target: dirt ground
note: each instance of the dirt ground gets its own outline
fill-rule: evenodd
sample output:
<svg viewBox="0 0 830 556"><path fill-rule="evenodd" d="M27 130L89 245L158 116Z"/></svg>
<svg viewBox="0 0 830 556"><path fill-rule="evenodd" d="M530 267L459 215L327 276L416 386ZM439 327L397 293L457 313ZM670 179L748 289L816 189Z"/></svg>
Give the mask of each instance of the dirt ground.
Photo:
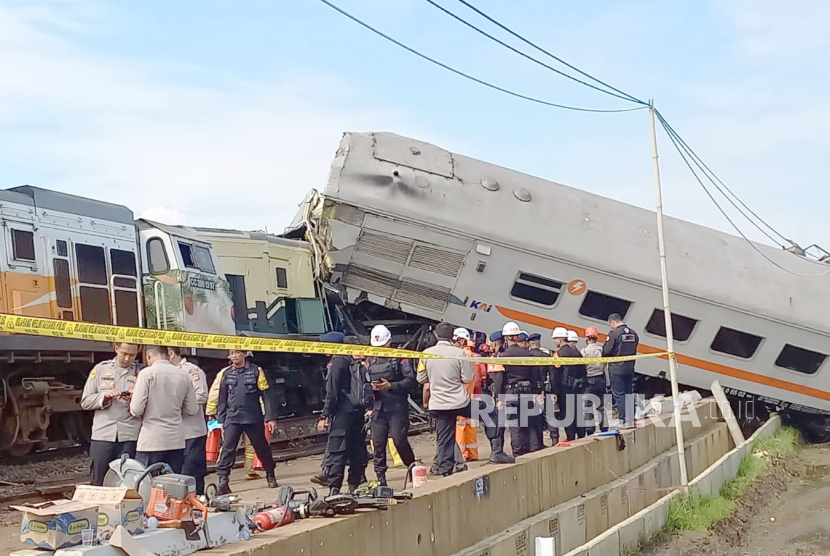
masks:
<svg viewBox="0 0 830 556"><path fill-rule="evenodd" d="M310 456L278 464L276 472L279 483L299 488L314 486L308 479L320 471L322 456ZM245 480L243 469L235 469L231 475L231 485L234 493L239 494L243 502L266 501L276 501L278 490L268 489L264 479L256 480ZM0 556L4 556L11 551L26 548L19 540L20 513L12 510L0 509ZM409 438L417 457L429 467L434 455L434 434L426 433ZM486 464L490 451L488 442L481 428L478 433L479 461L467 463L471 469ZM396 489L402 488L406 469L400 468L390 468L387 474L390 486ZM366 472L369 478L374 479L371 462ZM207 483L216 482L216 474L207 477ZM327 490L317 487L319 494L327 494ZM430 481L441 479L430 476ZM44 472L39 469L34 472Z"/></svg>
<svg viewBox="0 0 830 556"><path fill-rule="evenodd" d="M740 503L734 515L716 524L712 533L686 533L674 537L668 541L654 545L643 551L643 555L689 556L699 554L733 556L807 556L830 554L830 446L803 448L791 461L773 466Z"/></svg>

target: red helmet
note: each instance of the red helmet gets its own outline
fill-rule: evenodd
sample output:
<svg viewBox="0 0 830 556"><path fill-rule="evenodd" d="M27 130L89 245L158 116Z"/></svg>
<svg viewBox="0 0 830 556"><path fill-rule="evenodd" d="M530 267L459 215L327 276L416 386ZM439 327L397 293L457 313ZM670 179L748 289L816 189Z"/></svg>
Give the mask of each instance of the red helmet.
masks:
<svg viewBox="0 0 830 556"><path fill-rule="evenodd" d="M599 334L597 328L593 326L591 326L585 329L585 336L588 337L598 338Z"/></svg>

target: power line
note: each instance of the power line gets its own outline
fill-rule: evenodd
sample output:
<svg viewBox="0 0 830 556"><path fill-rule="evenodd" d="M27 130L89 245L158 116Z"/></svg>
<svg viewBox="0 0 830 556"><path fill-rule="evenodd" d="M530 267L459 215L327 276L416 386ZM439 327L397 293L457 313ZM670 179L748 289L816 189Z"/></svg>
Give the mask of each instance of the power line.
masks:
<svg viewBox="0 0 830 556"><path fill-rule="evenodd" d="M702 172L707 173L707 177L730 202L743 214L743 213L718 185L719 184L745 209L762 224L780 238L787 244L794 245L794 242L783 235L765 221L739 198L703 161L662 116L658 111L658 118L662 120L663 125L674 134L676 138L690 156L695 162ZM758 228L763 233L775 243L780 244L774 239L751 219L744 214L744 216Z"/></svg>
<svg viewBox="0 0 830 556"><path fill-rule="evenodd" d="M442 12L493 41L515 53L537 64L566 78L595 90L626 101L645 104L632 98L611 92L579 79L553 67L530 55L517 49L476 26L444 7L440 5L433 0L424 0L428 3Z"/></svg>
<svg viewBox="0 0 830 556"><path fill-rule="evenodd" d="M729 196L724 191L721 187L704 169L706 167L686 144L673 128L668 123L657 110L654 111L667 133L677 141L679 145L701 172L737 211L771 241L779 247L783 248L787 247L781 243L745 213L739 205ZM746 206L738 199L744 207ZM756 214L750 210L750 213Z"/></svg>
<svg viewBox="0 0 830 556"><path fill-rule="evenodd" d="M696 180L719 211L740 236L759 254L769 262L778 268L790 274L800 277L804 277L813 278L822 276L830 273L830 269L824 271L818 274L811 275L798 273L788 269L772 259L759 249L757 245L748 238L740 229L720 205L701 179L696 172L687 158L685 153L678 143L673 133L668 126L667 122L656 112L661 124L686 165Z"/></svg>
<svg viewBox="0 0 830 556"><path fill-rule="evenodd" d="M528 96L496 85L463 72L426 55L404 44L363 21L327 0L319 0L324 4L379 36L417 56L455 74L489 88L524 100L551 107L575 111L598 113L617 113L641 110L648 106L625 109L595 109L563 105Z"/></svg>
<svg viewBox="0 0 830 556"><path fill-rule="evenodd" d="M489 21L515 37L532 47L580 74L624 96L631 101L646 105L647 103L600 80L572 65L541 47L519 34L485 13L467 1L465 0L457 0L461 3Z"/></svg>

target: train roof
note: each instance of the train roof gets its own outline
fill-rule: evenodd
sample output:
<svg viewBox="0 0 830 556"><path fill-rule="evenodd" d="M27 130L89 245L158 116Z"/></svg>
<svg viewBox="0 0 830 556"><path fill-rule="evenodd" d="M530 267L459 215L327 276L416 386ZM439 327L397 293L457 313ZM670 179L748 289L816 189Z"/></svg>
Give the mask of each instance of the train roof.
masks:
<svg viewBox="0 0 830 556"><path fill-rule="evenodd" d="M328 198L388 217L440 228L450 233L545 255L660 287L655 212L454 153L430 144L389 133L345 133L336 156L324 194ZM665 225L670 290L741 310L830 333L830 322L827 318L829 276L800 278L774 267L741 238L668 216ZM809 275L820 274L823 266L786 251L755 243L766 256L794 272Z"/></svg>
<svg viewBox="0 0 830 556"><path fill-rule="evenodd" d="M217 228L195 227L191 229L206 237L221 239L234 239L263 241L287 247L294 248L309 249L309 244L305 241L293 239L288 239L274 235L257 231L245 231Z"/></svg>
<svg viewBox="0 0 830 556"><path fill-rule="evenodd" d="M28 185L23 185L0 191L0 200L5 200L31 206L35 208L53 210L71 214L126 224L134 226L134 216L132 211L125 206Z"/></svg>

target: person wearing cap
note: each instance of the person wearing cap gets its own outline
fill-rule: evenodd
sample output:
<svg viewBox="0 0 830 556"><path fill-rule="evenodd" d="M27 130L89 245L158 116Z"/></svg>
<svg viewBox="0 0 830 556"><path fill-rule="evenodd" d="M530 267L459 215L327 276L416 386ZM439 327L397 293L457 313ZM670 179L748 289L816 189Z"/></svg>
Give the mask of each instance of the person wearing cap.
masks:
<svg viewBox="0 0 830 556"><path fill-rule="evenodd" d="M444 356L440 359L423 359L419 360L417 379L420 384L430 384L428 408L436 427L436 473L445 477L452 474L456 467L455 456L457 418L462 417L469 419L471 415L471 398L466 386L473 381L474 376L472 367L469 362L460 358L466 355L463 349L450 343L455 335L451 324L443 322L436 326L434 333L438 344L424 350L424 354L434 354Z"/></svg>
<svg viewBox="0 0 830 556"><path fill-rule="evenodd" d="M192 382L197 402L201 409L196 415L183 415L183 427L185 431L185 448L182 474L192 476L196 479L196 495L204 495L204 478L207 473L206 450L207 431L204 410L208 395L207 379L204 371L199 367L182 356L182 347L167 347L167 357L169 362L186 372Z"/></svg>
<svg viewBox="0 0 830 556"><path fill-rule="evenodd" d="M469 416L458 416L455 430L456 442L460 448L463 461L476 461L478 457L477 436L477 423ZM475 358L480 356L473 349L475 345L467 328L456 328L453 332L453 344L462 350L467 357ZM480 396L482 379L486 373L486 365L479 363L471 363L473 370L473 379L464 386L471 400Z"/></svg>
<svg viewBox="0 0 830 556"><path fill-rule="evenodd" d="M542 448L534 435L528 422L528 415L523 414L525 408L540 406L543 400L542 389L542 381L538 367L509 364L509 358L513 357L520 358L530 357L530 352L518 344L521 331L516 323L509 322L504 325L502 332L507 347L500 357L505 358L504 369L504 378L501 389L498 393L499 397L506 396L504 406L508 416L512 452L514 456L519 456Z"/></svg>
<svg viewBox="0 0 830 556"><path fill-rule="evenodd" d="M621 428L633 428L635 424L635 403L633 391L633 385L635 369L635 360L611 363L608 366L610 382L614 404L620 416ZM609 333L607 341L603 346L603 357L626 356L632 356L637 354L639 338L636 332L624 323L622 318L619 314L615 313L609 316L609 324L612 329Z"/></svg>
<svg viewBox="0 0 830 556"><path fill-rule="evenodd" d="M321 464L321 472L317 475L311 477L310 481L321 486L328 487L328 472L331 454L327 444ZM337 331L331 331L320 335L319 341L325 343L343 343L345 339L345 335L341 332ZM329 402L330 392L328 381L334 356L331 356L327 364L323 373L323 377L326 387L324 395L324 409ZM318 432L325 432L328 428L331 420L321 414L321 418L318 420L317 427Z"/></svg>
<svg viewBox="0 0 830 556"><path fill-rule="evenodd" d="M269 441L265 433L266 425L270 436L276 429L276 404L272 400L272 391L263 370L247 359L250 352L243 350L230 350L228 357L232 364L223 370L219 386L217 418L223 425L223 441L220 459L217 466L219 481L217 495L230 494L229 475L234 463L236 450L242 433L249 438L257 456L262 461L268 487L275 489L278 485L275 476L275 465Z"/></svg>
<svg viewBox="0 0 830 556"><path fill-rule="evenodd" d="M498 393L503 387L504 365L489 363L487 367L487 378L483 388L482 393L491 397L493 403L484 423L485 433L491 445L490 463L514 463L516 459L504 452L504 428L500 416L500 412L497 407L498 403ZM503 332L499 330L492 333L489 338L489 351L491 357L500 357L503 347Z"/></svg>
<svg viewBox="0 0 830 556"><path fill-rule="evenodd" d="M363 433L363 414L365 409L362 396L356 397L352 394L352 372L362 372L359 361L348 355L332 355L327 366L326 389L321 417L317 425L318 432L329 430L324 461L325 486L329 486L331 495L339 493L345 477L346 464L349 466L348 486L350 492L354 492L363 480L368 461L366 457L365 440ZM345 335L339 332L329 332L321 336L320 341L328 343L344 343Z"/></svg>
<svg viewBox="0 0 830 556"><path fill-rule="evenodd" d="M603 432L607 430L607 423L604 400L607 386L607 365L603 363L586 363L586 378L587 384L586 393L596 397L599 401L597 406L592 409L593 415L589 415L590 423L588 433L592 434L596 430L590 430L599 424L599 430ZM585 331L586 346L581 351L583 357L593 359L602 358L602 346L598 341L599 334L596 327L590 325Z"/></svg>
<svg viewBox="0 0 830 556"><path fill-rule="evenodd" d="M530 417L530 426L537 443L540 447L544 446L544 430L549 427L546 422L548 405L549 389L548 384L551 377L551 368L547 365L538 367L542 383L542 388L545 394L543 413ZM550 357L550 352L541 346L541 334L537 333L528 334L528 350L533 357ZM554 446L558 441L558 427L554 427L556 430L556 441L553 442ZM553 433L551 435L553 441Z"/></svg>
<svg viewBox="0 0 830 556"><path fill-rule="evenodd" d="M528 347L528 343L529 335L526 331L522 330L519 334L518 339L518 345L523 348L525 349L529 349Z"/></svg>
<svg viewBox="0 0 830 556"><path fill-rule="evenodd" d="M385 357L368 357L362 363L368 370L374 395L371 418L371 433L374 453L373 462L378 481L382 485L387 485L386 473L387 469L387 460L386 453L388 440L390 435L402 460L407 469L415 460L414 452L408 440L409 418L408 394L418 385L411 360ZM391 347L391 333L385 325L375 325L370 334L370 342L373 347Z"/></svg>

